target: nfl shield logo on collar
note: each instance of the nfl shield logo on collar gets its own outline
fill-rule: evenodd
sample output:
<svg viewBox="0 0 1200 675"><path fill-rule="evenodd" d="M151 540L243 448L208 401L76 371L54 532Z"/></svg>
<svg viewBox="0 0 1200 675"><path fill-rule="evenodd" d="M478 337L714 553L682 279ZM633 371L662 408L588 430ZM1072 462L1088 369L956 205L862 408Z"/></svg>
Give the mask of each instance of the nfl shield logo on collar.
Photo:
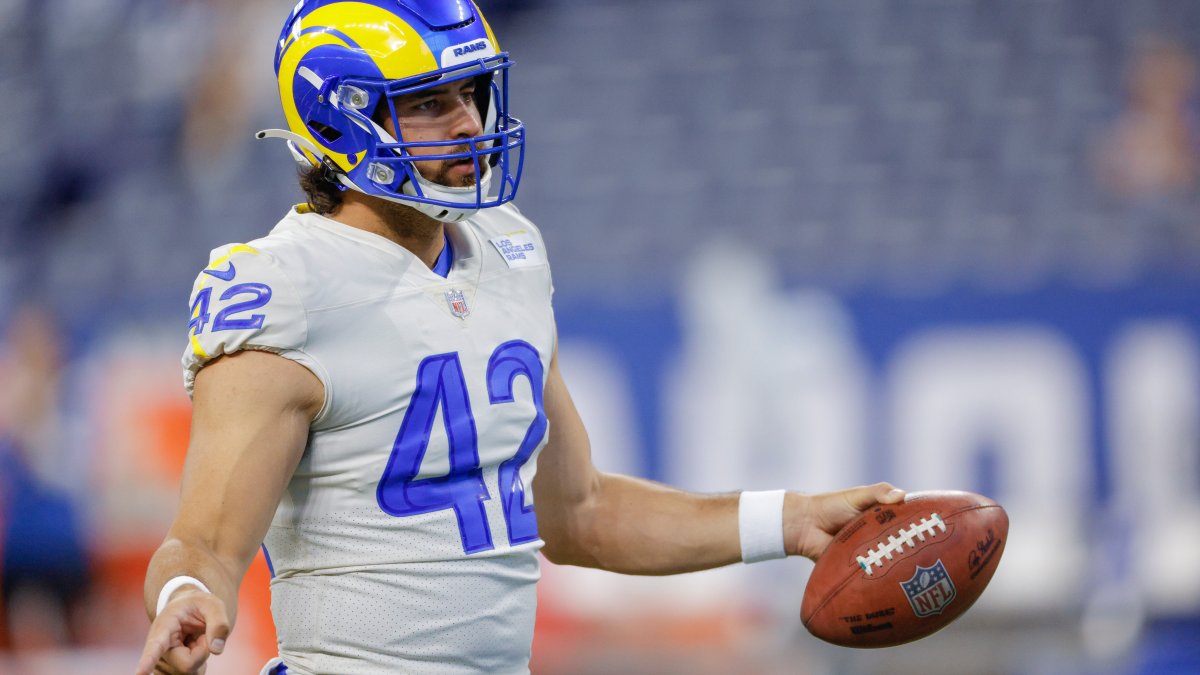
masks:
<svg viewBox="0 0 1200 675"><path fill-rule="evenodd" d="M924 617L941 613L952 602L956 595L956 590L940 558L930 567L917 566L912 578L900 583L917 617Z"/></svg>
<svg viewBox="0 0 1200 675"><path fill-rule="evenodd" d="M464 293L460 290L455 289L446 292L445 295L447 302L453 315L464 320L470 313Z"/></svg>

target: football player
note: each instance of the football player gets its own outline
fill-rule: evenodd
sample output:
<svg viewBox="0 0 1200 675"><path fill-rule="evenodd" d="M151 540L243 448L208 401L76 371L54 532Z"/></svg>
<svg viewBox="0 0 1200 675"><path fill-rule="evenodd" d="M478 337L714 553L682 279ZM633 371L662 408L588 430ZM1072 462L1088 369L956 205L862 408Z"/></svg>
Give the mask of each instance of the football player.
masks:
<svg viewBox="0 0 1200 675"><path fill-rule="evenodd" d="M276 46L275 67L288 129L259 132L260 137L283 138L300 164L308 203L294 208L263 239L217 248L194 286L183 373L195 408L178 515L146 574L145 597L152 623L137 673L203 673L208 656L221 653L234 625L239 583L261 544L272 567L272 608L281 653L263 673L528 673L540 550L551 561L634 574L671 574L792 555L818 557L839 527L872 504L902 500L903 492L883 484L812 496L782 490L697 496L631 477L600 473L591 462L588 438L557 366L551 278L542 234L511 203L520 181L525 128L508 110L508 78L512 63L472 0L304 0L291 11Z"/></svg>

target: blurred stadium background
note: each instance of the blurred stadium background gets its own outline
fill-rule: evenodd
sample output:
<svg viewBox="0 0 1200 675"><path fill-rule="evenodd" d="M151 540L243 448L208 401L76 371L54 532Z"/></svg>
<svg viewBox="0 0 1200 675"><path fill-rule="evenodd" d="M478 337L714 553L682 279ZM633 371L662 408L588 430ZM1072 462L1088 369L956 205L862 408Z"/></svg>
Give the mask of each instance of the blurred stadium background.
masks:
<svg viewBox="0 0 1200 675"><path fill-rule="evenodd" d="M564 367L604 466L703 490L788 486L811 491L885 479L915 490L951 486L985 492L1009 507L1013 534L998 577L974 611L942 634L904 648L859 653L825 646L805 634L797 613L810 562L790 560L668 579L631 579L546 565L535 648L534 673L953 673L957 674L1200 673L1200 24L1196 0L661 0L480 0L506 48L516 56L511 109L529 125L528 159L519 204L544 230L554 265ZM130 672L147 626L141 606L141 577L173 514L189 418L179 370L191 280L215 245L260 237L300 195L283 145L252 142L252 131L280 124L271 66L274 37L291 0L0 0L0 435L0 673ZM254 672L273 648L265 565L257 562L243 590L239 628L211 674Z"/></svg>

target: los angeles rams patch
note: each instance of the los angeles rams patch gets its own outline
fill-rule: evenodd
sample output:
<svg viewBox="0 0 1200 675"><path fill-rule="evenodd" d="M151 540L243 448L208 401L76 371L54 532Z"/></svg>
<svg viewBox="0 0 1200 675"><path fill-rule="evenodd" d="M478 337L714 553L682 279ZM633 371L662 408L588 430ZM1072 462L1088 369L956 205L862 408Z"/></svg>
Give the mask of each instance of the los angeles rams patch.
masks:
<svg viewBox="0 0 1200 675"><path fill-rule="evenodd" d="M518 231L489 240L504 259L510 268L528 267L545 264L544 256L535 242L533 235L527 231Z"/></svg>

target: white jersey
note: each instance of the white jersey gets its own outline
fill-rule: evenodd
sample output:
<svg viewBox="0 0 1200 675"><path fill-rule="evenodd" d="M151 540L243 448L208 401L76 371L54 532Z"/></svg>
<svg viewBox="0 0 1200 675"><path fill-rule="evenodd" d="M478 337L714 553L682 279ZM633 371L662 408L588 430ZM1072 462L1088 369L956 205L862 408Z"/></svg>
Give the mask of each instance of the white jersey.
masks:
<svg viewBox="0 0 1200 675"><path fill-rule="evenodd" d="M534 622L539 540L530 492L537 456L548 434L541 396L556 340L551 304L551 279L540 232L511 205L483 210L465 223L445 225L454 257L448 278L439 277L406 249L386 239L315 214L292 210L264 239L215 249L193 292L189 343L183 361L189 393L197 371L214 357L244 349L268 350L305 365L324 383L325 405L312 424L308 445L276 513L264 544L273 569L272 608L282 655L290 673L527 673Z"/></svg>

